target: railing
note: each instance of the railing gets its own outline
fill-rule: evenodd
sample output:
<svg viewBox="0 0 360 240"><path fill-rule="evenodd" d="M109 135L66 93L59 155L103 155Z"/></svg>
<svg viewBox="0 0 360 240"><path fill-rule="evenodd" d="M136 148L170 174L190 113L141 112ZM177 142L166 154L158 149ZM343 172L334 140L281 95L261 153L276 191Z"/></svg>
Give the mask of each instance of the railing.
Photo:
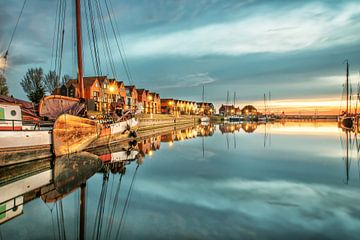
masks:
<svg viewBox="0 0 360 240"><path fill-rule="evenodd" d="M19 131L23 130L24 125L32 125L35 127L31 130L40 130L40 126L46 126L51 127L53 124L53 122L49 121L29 121L8 119L0 119L0 131Z"/></svg>

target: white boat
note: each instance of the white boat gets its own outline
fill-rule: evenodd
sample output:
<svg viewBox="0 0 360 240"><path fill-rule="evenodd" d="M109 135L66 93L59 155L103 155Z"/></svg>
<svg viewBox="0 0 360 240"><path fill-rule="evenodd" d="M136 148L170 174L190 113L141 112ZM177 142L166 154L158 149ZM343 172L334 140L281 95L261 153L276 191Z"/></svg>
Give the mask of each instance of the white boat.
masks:
<svg viewBox="0 0 360 240"><path fill-rule="evenodd" d="M200 120L202 121L200 122L209 122L210 120L211 119L207 116L203 116L203 118L202 116Z"/></svg>
<svg viewBox="0 0 360 240"><path fill-rule="evenodd" d="M16 104L8 103L0 103L0 150L15 148L22 148L38 146L44 146L52 144L52 134L51 130L47 129L41 130L36 124L30 125L24 125L22 119L22 114L20 106Z"/></svg>

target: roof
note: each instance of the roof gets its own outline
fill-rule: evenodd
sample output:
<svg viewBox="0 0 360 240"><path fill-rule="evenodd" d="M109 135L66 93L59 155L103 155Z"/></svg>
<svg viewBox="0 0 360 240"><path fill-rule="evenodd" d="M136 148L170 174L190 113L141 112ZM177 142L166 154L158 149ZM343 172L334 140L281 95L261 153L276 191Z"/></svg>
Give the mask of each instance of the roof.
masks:
<svg viewBox="0 0 360 240"><path fill-rule="evenodd" d="M242 111L246 110L251 111L257 111L257 109L252 105L247 105L243 107L242 110Z"/></svg>
<svg viewBox="0 0 360 240"><path fill-rule="evenodd" d="M66 83L65 85L67 88L71 86L72 85L76 88L78 86L77 79L69 79Z"/></svg>
<svg viewBox="0 0 360 240"><path fill-rule="evenodd" d="M84 86L85 88L88 87L92 86L97 79L101 85L107 77L105 76L92 76L90 77L85 77L83 78L84 82Z"/></svg>
<svg viewBox="0 0 360 240"><path fill-rule="evenodd" d="M135 89L137 88L133 85L129 85L131 86L125 86L125 88L130 90L131 91L137 90Z"/></svg>

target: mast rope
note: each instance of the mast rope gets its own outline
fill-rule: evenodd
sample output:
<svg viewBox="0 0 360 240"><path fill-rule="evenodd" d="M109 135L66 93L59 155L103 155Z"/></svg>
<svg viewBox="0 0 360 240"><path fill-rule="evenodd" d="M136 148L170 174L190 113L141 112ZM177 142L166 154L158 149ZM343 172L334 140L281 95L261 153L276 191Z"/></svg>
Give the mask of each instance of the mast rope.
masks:
<svg viewBox="0 0 360 240"><path fill-rule="evenodd" d="M15 35L15 33L17 29L20 19L23 13L24 8L27 1L28 0L24 0L19 16L18 16L16 24L11 36L7 49L3 57L5 59L5 63L7 62L7 58L10 50L11 45L13 41L13 39Z"/></svg>
<svg viewBox="0 0 360 240"><path fill-rule="evenodd" d="M110 0L106 0L104 0L109 19L111 26L112 31L114 36L118 51L121 58L122 63L129 83L131 86L133 83L133 81L131 73L129 69L129 67L126 55L124 48L123 41L122 43L120 32L116 21L115 20L115 25L111 15L114 15L114 13L112 5ZM119 36L119 41L117 36ZM111 8L111 11L110 13L110 9ZM109 3L108 5L108 1L109 1ZM109 6L110 4L110 8L109 8ZM116 30L115 28L116 26ZM120 41L120 45L119 43Z"/></svg>
<svg viewBox="0 0 360 240"><path fill-rule="evenodd" d="M119 180L115 195L113 202L111 211L109 217L108 227L106 232L105 239L110 239L111 234L112 230L113 224L112 225L114 219L116 210L119 202L119 193L120 191L123 174L121 174Z"/></svg>
<svg viewBox="0 0 360 240"><path fill-rule="evenodd" d="M125 213L129 204L129 200L132 192L134 182L136 175L137 172L140 165L138 164L136 168L131 182L127 196L125 202L121 216L120 220L119 227L116 234L116 239L120 239L119 238L121 231L123 225L122 225Z"/></svg>

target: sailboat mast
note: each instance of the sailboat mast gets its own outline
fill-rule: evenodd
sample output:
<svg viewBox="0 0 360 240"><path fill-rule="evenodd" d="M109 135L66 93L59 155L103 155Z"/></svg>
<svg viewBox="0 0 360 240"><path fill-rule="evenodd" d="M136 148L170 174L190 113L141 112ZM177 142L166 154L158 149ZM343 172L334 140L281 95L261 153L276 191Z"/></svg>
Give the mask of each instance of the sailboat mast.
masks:
<svg viewBox="0 0 360 240"><path fill-rule="evenodd" d="M234 92L234 106L235 108L236 96L236 92Z"/></svg>
<svg viewBox="0 0 360 240"><path fill-rule="evenodd" d="M86 183L82 183L81 185L80 196L81 194L80 203L80 233L79 231L80 236L80 240L84 240L85 238L85 222L86 204Z"/></svg>
<svg viewBox="0 0 360 240"><path fill-rule="evenodd" d="M84 92L83 73L82 53L82 43L81 24L81 13L80 0L75 0L76 4L76 24L77 44L77 48L78 76L78 82L80 93L80 98L84 98Z"/></svg>
<svg viewBox="0 0 360 240"><path fill-rule="evenodd" d="M227 98L226 105L229 105L229 91L227 91Z"/></svg>
<svg viewBox="0 0 360 240"><path fill-rule="evenodd" d="M349 78L348 80L349 76L349 65L347 60L346 65L347 69L346 70L346 113L348 113L349 109Z"/></svg>
<svg viewBox="0 0 360 240"><path fill-rule="evenodd" d="M266 95L264 92L264 106L265 116L267 114L266 103Z"/></svg>
<svg viewBox="0 0 360 240"><path fill-rule="evenodd" d="M202 101L204 104L204 85L203 86L202 97Z"/></svg>

